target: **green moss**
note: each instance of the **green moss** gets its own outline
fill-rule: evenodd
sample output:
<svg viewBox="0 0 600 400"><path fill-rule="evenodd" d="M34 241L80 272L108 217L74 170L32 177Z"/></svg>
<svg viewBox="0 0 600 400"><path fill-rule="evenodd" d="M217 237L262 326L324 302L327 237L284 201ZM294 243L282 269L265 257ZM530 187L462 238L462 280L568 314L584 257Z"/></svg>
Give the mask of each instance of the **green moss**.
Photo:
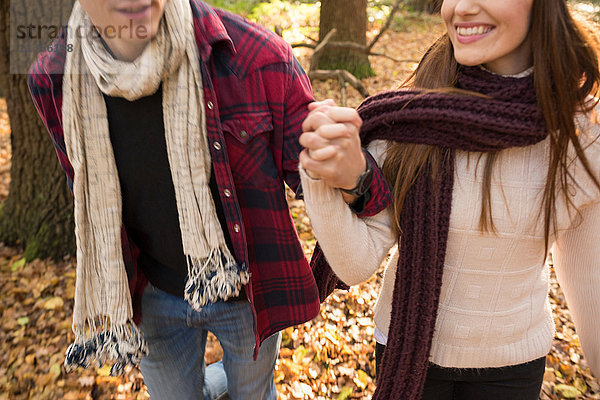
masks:
<svg viewBox="0 0 600 400"><path fill-rule="evenodd" d="M341 69L346 70L355 76L356 78L361 79L373 76L375 76L375 72L368 61L366 62L357 62L354 60L345 60L340 58L332 57L320 59L318 69L333 70Z"/></svg>
<svg viewBox="0 0 600 400"><path fill-rule="evenodd" d="M371 66L370 64L366 65L360 65L356 67L354 71L350 72L358 78L358 79L362 79L370 77L377 75L376 74L374 70Z"/></svg>
<svg viewBox="0 0 600 400"><path fill-rule="evenodd" d="M39 242L37 238L32 238L34 239L29 240L25 248L23 256L28 262L38 258L41 258L40 251L40 246Z"/></svg>
<svg viewBox="0 0 600 400"><path fill-rule="evenodd" d="M37 232L33 234L33 236L27 239L24 251L24 258L29 261L39 258L51 258L57 261L67 254L74 254L75 248L74 243L71 243L71 238L57 233L55 227L51 226L47 224L43 224Z"/></svg>

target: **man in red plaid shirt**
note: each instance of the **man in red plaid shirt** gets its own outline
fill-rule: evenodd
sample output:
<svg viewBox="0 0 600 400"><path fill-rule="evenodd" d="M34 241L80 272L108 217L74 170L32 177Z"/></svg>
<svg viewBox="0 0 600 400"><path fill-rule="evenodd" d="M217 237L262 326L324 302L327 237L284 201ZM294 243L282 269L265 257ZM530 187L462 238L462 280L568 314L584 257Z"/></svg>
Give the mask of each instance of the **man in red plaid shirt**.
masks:
<svg viewBox="0 0 600 400"><path fill-rule="evenodd" d="M223 389L204 384L204 348L209 330L221 341L229 396L233 399L276 399L273 375L282 329L310 320L319 313L319 290L294 228L285 197L285 183L299 195L298 156L302 149L299 138L312 96L309 81L284 40L257 25L197 0L78 0L68 24L47 52L40 54L31 69L28 82L36 107L50 134L75 199L76 232L78 241L78 275L74 314L75 343L67 350L66 366L88 366L92 361L114 363L113 373L121 373L125 365L139 363L152 399L215 398ZM346 197L356 200L351 206L361 216L374 215L388 205L391 195L378 169L371 170L372 159L361 151L355 136L343 150L351 153L359 163L343 172L351 190L361 175L361 189ZM370 172L365 186L365 168Z"/></svg>

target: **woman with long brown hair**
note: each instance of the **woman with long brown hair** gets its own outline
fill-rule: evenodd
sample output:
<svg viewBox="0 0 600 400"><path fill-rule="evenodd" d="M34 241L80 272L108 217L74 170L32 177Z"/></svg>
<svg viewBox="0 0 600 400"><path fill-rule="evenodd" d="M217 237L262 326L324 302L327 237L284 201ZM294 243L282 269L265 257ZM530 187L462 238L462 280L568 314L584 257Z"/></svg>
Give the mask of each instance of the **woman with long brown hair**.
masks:
<svg viewBox="0 0 600 400"><path fill-rule="evenodd" d="M359 137L380 165L393 191L393 204L375 216L361 220L348 211L332 177L339 174L329 164L356 134L358 124L349 123L348 111L327 103L315 104L305 123L301 142L307 149L300 157L306 207L327 262L342 281L354 285L371 277L394 244L398 245L386 267L382 289L375 310L378 369L378 385L374 399L538 399L543 377L546 355L552 344L554 324L548 299L549 269L543 264L548 251L552 250L555 269L568 301L589 366L600 375L600 191L599 52L597 43L572 17L565 0L444 0L441 11L448 32L429 49L405 88L369 97L357 110L363 121Z"/></svg>

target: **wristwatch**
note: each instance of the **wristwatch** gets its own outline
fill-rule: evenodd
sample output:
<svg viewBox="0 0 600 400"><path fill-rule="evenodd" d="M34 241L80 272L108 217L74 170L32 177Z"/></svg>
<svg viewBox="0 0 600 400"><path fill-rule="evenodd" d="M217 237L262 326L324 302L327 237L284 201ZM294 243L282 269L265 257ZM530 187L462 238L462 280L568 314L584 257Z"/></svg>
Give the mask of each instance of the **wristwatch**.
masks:
<svg viewBox="0 0 600 400"><path fill-rule="evenodd" d="M357 184L353 189L348 189L338 188L342 191L353 196L360 197L366 193L369 189L371 185L373 176L373 169L369 157L365 154L366 166L366 170L360 175L358 179Z"/></svg>

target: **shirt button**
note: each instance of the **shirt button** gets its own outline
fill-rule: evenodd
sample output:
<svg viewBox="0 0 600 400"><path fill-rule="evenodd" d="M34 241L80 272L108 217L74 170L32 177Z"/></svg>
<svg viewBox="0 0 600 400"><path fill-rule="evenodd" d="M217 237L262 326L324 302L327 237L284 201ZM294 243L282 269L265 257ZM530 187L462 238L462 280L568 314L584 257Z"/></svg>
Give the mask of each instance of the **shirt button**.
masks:
<svg viewBox="0 0 600 400"><path fill-rule="evenodd" d="M225 189L224 191L224 195L228 198L231 197L232 194L230 190L229 189Z"/></svg>
<svg viewBox="0 0 600 400"><path fill-rule="evenodd" d="M234 227L233 226L235 232L238 233L240 232L240 228L239 224L235 224Z"/></svg>
<svg viewBox="0 0 600 400"><path fill-rule="evenodd" d="M216 141L213 143L213 147L218 151L221 150L222 146L221 145L218 141Z"/></svg>
<svg viewBox="0 0 600 400"><path fill-rule="evenodd" d="M208 109L213 110L214 106L214 104L210 101L208 101L207 104Z"/></svg>
<svg viewBox="0 0 600 400"><path fill-rule="evenodd" d="M240 133L240 135L243 139L244 138L247 136L247 132L244 130L243 129Z"/></svg>

